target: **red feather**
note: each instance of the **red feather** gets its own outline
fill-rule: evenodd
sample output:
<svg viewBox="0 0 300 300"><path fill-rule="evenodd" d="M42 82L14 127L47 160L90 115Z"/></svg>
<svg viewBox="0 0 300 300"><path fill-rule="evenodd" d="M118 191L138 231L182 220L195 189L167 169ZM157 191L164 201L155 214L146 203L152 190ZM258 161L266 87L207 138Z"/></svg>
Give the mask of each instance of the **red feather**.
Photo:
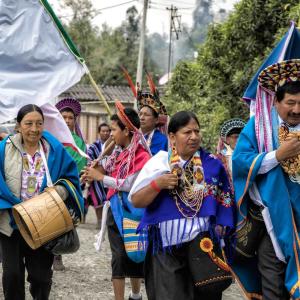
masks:
<svg viewBox="0 0 300 300"><path fill-rule="evenodd" d="M155 95L156 91L156 87L154 83L152 78L148 72L146 70L146 74L149 87L152 94Z"/></svg>
<svg viewBox="0 0 300 300"><path fill-rule="evenodd" d="M123 71L125 77L128 82L129 85L136 99L137 95L137 91L135 86L129 74L128 73L128 72L122 65L121 68Z"/></svg>

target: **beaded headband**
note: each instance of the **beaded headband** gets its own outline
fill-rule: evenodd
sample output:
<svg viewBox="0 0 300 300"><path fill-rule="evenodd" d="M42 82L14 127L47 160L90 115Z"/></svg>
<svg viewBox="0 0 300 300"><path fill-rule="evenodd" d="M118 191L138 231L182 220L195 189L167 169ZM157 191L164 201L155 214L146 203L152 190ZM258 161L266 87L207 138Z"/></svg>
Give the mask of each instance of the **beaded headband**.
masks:
<svg viewBox="0 0 300 300"><path fill-rule="evenodd" d="M223 123L220 130L220 135L222 138L226 138L231 131L235 129L239 129L241 130L244 128L245 124L245 123L242 119L234 118L236 119L231 119Z"/></svg>

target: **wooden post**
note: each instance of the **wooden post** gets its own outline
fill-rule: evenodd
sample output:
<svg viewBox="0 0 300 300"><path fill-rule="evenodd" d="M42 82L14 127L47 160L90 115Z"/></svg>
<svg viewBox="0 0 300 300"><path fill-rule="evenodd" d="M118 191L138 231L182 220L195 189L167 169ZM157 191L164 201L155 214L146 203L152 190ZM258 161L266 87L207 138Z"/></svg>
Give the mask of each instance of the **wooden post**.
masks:
<svg viewBox="0 0 300 300"><path fill-rule="evenodd" d="M139 84L142 89L142 75L143 71L144 55L145 41L146 23L148 4L148 0L144 0L143 15L142 19L142 23L140 39L139 51L138 62L136 79L136 83L140 83ZM137 103L135 100L135 103L134 108L137 109Z"/></svg>

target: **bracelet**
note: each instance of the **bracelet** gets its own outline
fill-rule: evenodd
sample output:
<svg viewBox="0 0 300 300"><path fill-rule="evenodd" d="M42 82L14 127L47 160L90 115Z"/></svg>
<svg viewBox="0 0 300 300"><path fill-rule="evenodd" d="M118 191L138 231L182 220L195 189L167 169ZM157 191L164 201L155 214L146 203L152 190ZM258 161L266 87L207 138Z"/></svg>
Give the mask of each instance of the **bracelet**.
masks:
<svg viewBox="0 0 300 300"><path fill-rule="evenodd" d="M155 180L152 180L150 184L153 189L157 192L159 193L161 190L157 184Z"/></svg>

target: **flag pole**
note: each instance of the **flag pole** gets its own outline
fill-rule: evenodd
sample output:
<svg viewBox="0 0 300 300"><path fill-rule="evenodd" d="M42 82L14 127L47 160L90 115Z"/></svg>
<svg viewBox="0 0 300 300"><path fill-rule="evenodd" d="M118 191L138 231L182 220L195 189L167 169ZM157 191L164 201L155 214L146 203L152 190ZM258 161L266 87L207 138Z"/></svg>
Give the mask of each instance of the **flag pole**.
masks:
<svg viewBox="0 0 300 300"><path fill-rule="evenodd" d="M100 102L102 101L105 108L109 116L113 115L112 114L108 104L92 76L86 64L84 59L81 56L78 50L66 31L65 30L62 24L59 19L54 12L52 8L49 4L47 0L40 0L41 3L52 18L60 33L65 43L71 52L82 65L84 67L85 71L88 76L95 91L98 97Z"/></svg>
<svg viewBox="0 0 300 300"><path fill-rule="evenodd" d="M83 64L86 70L86 74L88 75L89 79L90 80L92 85L95 90L96 94L97 95L100 102L102 102L110 118L112 115L112 113L106 100L104 96L100 90L94 79L91 74L88 68L85 63Z"/></svg>

